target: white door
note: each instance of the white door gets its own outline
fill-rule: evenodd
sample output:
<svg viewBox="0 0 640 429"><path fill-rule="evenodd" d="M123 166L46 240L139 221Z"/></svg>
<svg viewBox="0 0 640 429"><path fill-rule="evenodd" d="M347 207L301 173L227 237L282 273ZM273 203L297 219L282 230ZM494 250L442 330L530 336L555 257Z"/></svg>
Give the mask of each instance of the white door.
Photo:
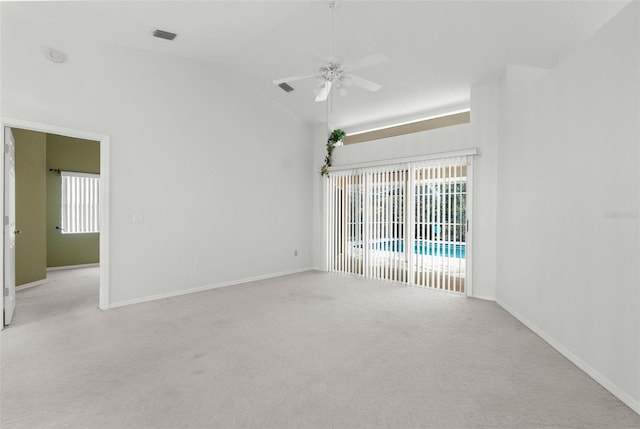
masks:
<svg viewBox="0 0 640 429"><path fill-rule="evenodd" d="M10 324L15 308L15 251L16 235L15 204L15 142L10 128L5 127L5 146L4 169L5 174L4 189L4 211L5 215L4 224L4 288L3 294L4 298L4 325Z"/></svg>

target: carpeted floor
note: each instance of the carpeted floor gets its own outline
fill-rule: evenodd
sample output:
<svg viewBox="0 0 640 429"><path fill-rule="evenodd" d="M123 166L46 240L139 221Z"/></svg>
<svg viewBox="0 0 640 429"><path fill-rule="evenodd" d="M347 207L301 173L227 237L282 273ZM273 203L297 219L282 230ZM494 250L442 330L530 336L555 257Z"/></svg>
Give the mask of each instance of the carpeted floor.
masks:
<svg viewBox="0 0 640 429"><path fill-rule="evenodd" d="M98 308L97 269L85 269L53 275L50 283L18 292L14 323L1 333L1 428L152 428L247 427L290 428L471 428L515 428L532 427L603 428L640 428L640 417L494 303L445 294L412 287L326 273L310 272L101 312Z"/></svg>

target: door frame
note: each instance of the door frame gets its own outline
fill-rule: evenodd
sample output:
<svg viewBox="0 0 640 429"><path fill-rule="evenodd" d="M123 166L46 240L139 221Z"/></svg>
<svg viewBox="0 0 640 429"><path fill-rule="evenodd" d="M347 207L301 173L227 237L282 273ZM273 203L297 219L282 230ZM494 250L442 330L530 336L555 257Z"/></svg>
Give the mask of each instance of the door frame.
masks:
<svg viewBox="0 0 640 429"><path fill-rule="evenodd" d="M99 309L106 310L110 307L109 298L110 294L109 271L109 240L110 236L109 231L110 220L109 216L110 210L110 137L104 134L40 123L10 118L1 118L0 123L2 129L1 138L0 165L2 169L0 176L0 187L4 198L4 184L6 172L4 170L4 127L27 130L95 141L100 142L100 173L101 177L100 190L100 242L99 246L100 264ZM4 242L5 238L3 232L3 246L0 246L0 278L4 278ZM4 299L0 299L0 310L4 311ZM3 220L5 215L3 204L1 214Z"/></svg>

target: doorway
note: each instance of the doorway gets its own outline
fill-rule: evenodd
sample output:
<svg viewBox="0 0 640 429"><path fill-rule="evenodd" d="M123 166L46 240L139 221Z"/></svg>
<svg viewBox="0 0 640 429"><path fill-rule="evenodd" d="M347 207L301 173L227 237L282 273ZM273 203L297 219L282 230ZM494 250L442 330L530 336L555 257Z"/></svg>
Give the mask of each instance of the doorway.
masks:
<svg viewBox="0 0 640 429"><path fill-rule="evenodd" d="M15 296L15 263L12 259L15 255L15 246L11 246L11 239L22 232L19 225L13 226L14 230L9 230L9 218L15 209L15 202L6 197L16 190L11 177L11 168L7 167L11 157L9 149L11 145L10 139L13 129L24 131L40 133L84 141L92 141L99 144L99 168L100 176L99 199L100 203L98 211L99 221L99 243L97 243L97 256L99 263L99 292L98 307L103 310L109 308L109 284L108 280L109 264L109 234L109 137L101 134L18 120L10 120L6 119L2 121L3 131L2 135L4 148L2 162L3 170L0 176L2 190L5 197L2 207L4 223L3 234L3 245L0 249L2 262L2 270L0 274L4 281L4 298L1 302L4 316L12 312L16 301L10 298ZM63 165L59 169L47 165L46 175L53 175L60 174L59 170L72 169ZM49 229L61 226L47 224L47 234L51 233ZM54 265L69 265L59 261ZM10 324L10 317L2 325ZM8 189L13 185L15 189ZM85 265L82 261L79 265ZM63 232L58 229L57 233ZM86 237L81 239L86 241Z"/></svg>

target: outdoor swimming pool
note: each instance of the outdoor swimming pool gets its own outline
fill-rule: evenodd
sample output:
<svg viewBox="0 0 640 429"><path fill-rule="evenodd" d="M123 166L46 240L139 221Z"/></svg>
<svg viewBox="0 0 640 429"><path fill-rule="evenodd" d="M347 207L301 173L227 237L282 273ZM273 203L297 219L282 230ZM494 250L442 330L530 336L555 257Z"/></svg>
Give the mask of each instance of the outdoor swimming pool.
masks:
<svg viewBox="0 0 640 429"><path fill-rule="evenodd" d="M466 247L465 243L450 243L429 241L419 240L414 241L414 253L417 254L424 255L441 256L453 258L465 258L466 254ZM379 242L372 245L373 249L390 251L395 252L404 252L404 240L391 240L393 241Z"/></svg>

